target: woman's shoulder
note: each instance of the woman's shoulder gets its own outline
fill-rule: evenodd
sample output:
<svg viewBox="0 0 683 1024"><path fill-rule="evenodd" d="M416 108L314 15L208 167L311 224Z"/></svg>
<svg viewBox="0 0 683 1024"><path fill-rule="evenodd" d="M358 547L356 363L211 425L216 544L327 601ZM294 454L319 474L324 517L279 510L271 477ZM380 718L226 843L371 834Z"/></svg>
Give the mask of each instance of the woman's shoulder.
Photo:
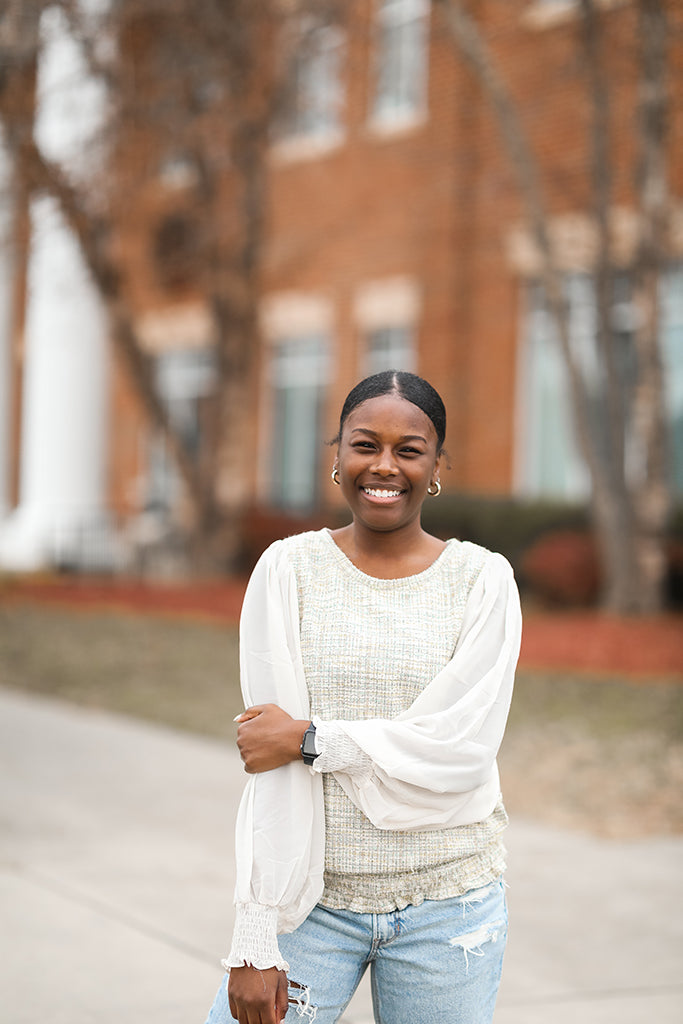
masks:
<svg viewBox="0 0 683 1024"><path fill-rule="evenodd" d="M447 541L445 563L447 570L461 581L473 585L484 570L489 574L506 574L512 570L508 561L503 555L470 541L464 541L457 538L452 538Z"/></svg>
<svg viewBox="0 0 683 1024"><path fill-rule="evenodd" d="M261 557L282 566L288 565L297 570L304 566L321 561L329 549L329 532L325 529L314 531L307 531L276 540L266 549Z"/></svg>

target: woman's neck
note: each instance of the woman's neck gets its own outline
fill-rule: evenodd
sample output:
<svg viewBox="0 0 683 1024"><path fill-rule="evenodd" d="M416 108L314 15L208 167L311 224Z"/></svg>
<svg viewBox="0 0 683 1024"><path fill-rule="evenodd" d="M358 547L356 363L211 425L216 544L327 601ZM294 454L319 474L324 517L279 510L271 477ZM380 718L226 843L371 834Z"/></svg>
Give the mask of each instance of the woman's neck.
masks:
<svg viewBox="0 0 683 1024"><path fill-rule="evenodd" d="M366 574L379 578L392 579L414 575L426 569L439 557L445 546L445 542L427 533L419 521L404 528L385 532L369 530L356 522L337 530L331 531L331 536L343 552L356 567Z"/></svg>

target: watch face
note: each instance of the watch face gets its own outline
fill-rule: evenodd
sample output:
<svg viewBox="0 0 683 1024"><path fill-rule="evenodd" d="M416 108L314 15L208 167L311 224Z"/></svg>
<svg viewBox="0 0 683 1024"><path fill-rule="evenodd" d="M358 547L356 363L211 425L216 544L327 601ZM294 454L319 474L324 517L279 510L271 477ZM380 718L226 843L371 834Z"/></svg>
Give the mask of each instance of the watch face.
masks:
<svg viewBox="0 0 683 1024"><path fill-rule="evenodd" d="M304 736L303 744L303 748L304 752L308 755L315 755L316 751L315 746L314 733L307 731Z"/></svg>
<svg viewBox="0 0 683 1024"><path fill-rule="evenodd" d="M302 745L302 754L305 756L314 758L318 755L315 746L315 731L314 727L309 727L304 733Z"/></svg>

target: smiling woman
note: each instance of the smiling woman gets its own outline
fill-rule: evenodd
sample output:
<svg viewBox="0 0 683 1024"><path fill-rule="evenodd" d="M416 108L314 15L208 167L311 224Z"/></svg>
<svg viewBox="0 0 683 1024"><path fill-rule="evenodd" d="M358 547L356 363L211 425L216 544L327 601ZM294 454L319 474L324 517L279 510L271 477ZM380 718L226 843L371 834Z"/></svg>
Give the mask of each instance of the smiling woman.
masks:
<svg viewBox="0 0 683 1024"><path fill-rule="evenodd" d="M223 962L229 974L208 1017L208 1024L271 1024L303 1014L321 1024L338 1022L368 964L372 972L375 1016L378 1024L423 1024L438 1019L460 1024L490 1024L499 983L507 925L503 888L505 812L500 795L496 755L505 728L520 640L520 606L510 566L501 556L455 538L444 542L422 530L421 511L427 495L437 495L446 421L442 400L430 384L412 374L390 371L365 379L349 394L341 414L333 474L353 514L350 526L301 534L272 544L257 564L246 592L240 627L241 683L246 709L238 718L237 743L249 778L237 821L236 923L231 952Z"/></svg>
<svg viewBox="0 0 683 1024"><path fill-rule="evenodd" d="M426 567L443 550L443 543L422 531L420 517L422 505L429 490L439 479L440 446L435 426L423 410L397 393L391 392L364 400L346 416L340 432L336 462L339 482L353 517L351 525L333 533L334 539L353 562L369 574L389 578L410 574Z"/></svg>

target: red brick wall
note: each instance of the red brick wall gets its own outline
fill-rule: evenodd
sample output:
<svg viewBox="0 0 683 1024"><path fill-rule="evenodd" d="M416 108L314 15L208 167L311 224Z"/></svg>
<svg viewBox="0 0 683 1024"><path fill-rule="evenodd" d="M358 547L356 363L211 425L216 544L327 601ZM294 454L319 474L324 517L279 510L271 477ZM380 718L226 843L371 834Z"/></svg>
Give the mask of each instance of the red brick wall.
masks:
<svg viewBox="0 0 683 1024"><path fill-rule="evenodd" d="M448 448L453 468L446 476L447 486L482 493L509 493L512 486L515 437L516 370L522 286L505 253L506 231L522 219L523 209L494 118L472 74L458 57L437 16L432 16L428 119L407 132L381 138L368 127L369 98L372 91L372 0L355 0L347 5L350 22L346 67L345 139L339 147L318 158L285 163L273 156L264 293L282 290L319 293L331 299L335 313L335 366L327 413L326 436L335 435L340 402L359 375L358 330L353 320L353 296L366 281L397 275L413 275L421 285L423 303L419 331L419 370L441 390L449 410ZM481 0L470 5L485 26L487 39L523 113L524 125L540 165L546 205L552 214L588 210L591 195L588 138L590 112L576 39L577 21L569 20L547 29L530 28L523 18L530 5L526 0ZM633 60L634 6L627 2L606 14L613 110L614 202L633 205L635 80ZM681 44L672 42L672 97L677 105L671 120L671 185L675 196L683 193L683 61ZM136 300L142 307L164 301L148 272L143 216L132 217L123 240L131 255ZM683 6L671 0L672 41L683 27ZM151 216L163 203L152 184L141 202ZM115 454L116 494L122 493L126 459ZM260 412L256 407L250 437L256 438ZM115 401L126 407L120 388ZM338 497L330 484L328 498Z"/></svg>

